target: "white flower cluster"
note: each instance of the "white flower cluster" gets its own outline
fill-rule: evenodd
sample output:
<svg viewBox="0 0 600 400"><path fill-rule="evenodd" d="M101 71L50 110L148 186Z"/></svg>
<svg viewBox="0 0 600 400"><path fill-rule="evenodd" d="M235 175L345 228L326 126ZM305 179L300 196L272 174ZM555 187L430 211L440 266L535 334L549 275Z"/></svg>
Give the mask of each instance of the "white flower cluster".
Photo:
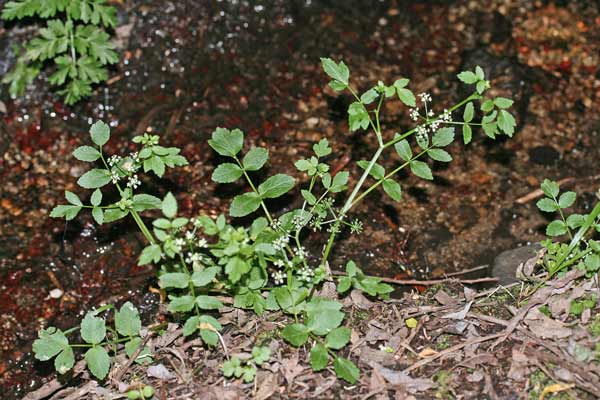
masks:
<svg viewBox="0 0 600 400"><path fill-rule="evenodd" d="M291 268L292 266L293 268L293 263L290 261L288 260L278 259L273 262L273 264L276 266L280 268L282 268L286 266Z"/></svg>
<svg viewBox="0 0 600 400"><path fill-rule="evenodd" d="M420 115L418 108L412 108L410 111L410 117L413 121L417 121L419 119Z"/></svg>
<svg viewBox="0 0 600 400"><path fill-rule="evenodd" d="M298 270L299 279L305 282L310 283L312 280L314 276L314 270L307 266L305 266Z"/></svg>
<svg viewBox="0 0 600 400"><path fill-rule="evenodd" d="M201 266L202 256L200 253L194 253L188 252L186 258L185 257L185 262L192 265L195 270Z"/></svg>
<svg viewBox="0 0 600 400"><path fill-rule="evenodd" d="M279 231L281 228L282 227L281 223L278 219L274 219L271 224L271 228L276 231Z"/></svg>
<svg viewBox="0 0 600 400"><path fill-rule="evenodd" d="M277 285L281 285L284 283L285 277L286 277L284 272L282 271L274 271L271 276L272 276L274 284Z"/></svg>
<svg viewBox="0 0 600 400"><path fill-rule="evenodd" d="M121 177L120 176L116 170L112 170L111 173L111 179L113 184L117 184Z"/></svg>
<svg viewBox="0 0 600 400"><path fill-rule="evenodd" d="M113 155L108 159L107 163L108 161L109 166L114 167L112 166L118 165L118 164L122 159L123 158L117 155Z"/></svg>
<svg viewBox="0 0 600 400"><path fill-rule="evenodd" d="M428 124L420 125L416 126L416 137L419 142L428 142L428 134L436 132L442 124L452 122L452 116L450 111L444 108L444 112L436 117L434 111L428 108L427 103L432 101L430 94L426 93L420 93L418 96L420 100L424 105L426 118ZM411 119L416 122L419 118L421 116L418 107L411 109L409 114Z"/></svg>
<svg viewBox="0 0 600 400"><path fill-rule="evenodd" d="M127 187L129 187L133 189L136 189L140 184L141 183L137 175L135 174L131 176L130 176L128 181L127 183Z"/></svg>
<svg viewBox="0 0 600 400"><path fill-rule="evenodd" d="M431 102L432 99L429 93L427 93L423 92L418 95L419 99L424 103Z"/></svg>
<svg viewBox="0 0 600 400"><path fill-rule="evenodd" d="M305 248L302 246L301 246L293 249L294 255L301 259L305 259L307 254Z"/></svg>
<svg viewBox="0 0 600 400"><path fill-rule="evenodd" d="M185 245L185 240L182 238L177 238L174 242L174 246L177 252L181 252L182 249Z"/></svg>
<svg viewBox="0 0 600 400"><path fill-rule="evenodd" d="M273 241L272 245L276 251L281 251L286 247L289 242L289 236L285 235L286 236L281 236Z"/></svg>
<svg viewBox="0 0 600 400"><path fill-rule="evenodd" d="M297 215L293 218L292 223L293 225L295 230L299 230L305 226L309 221L310 223L310 216L307 218L305 218L300 215Z"/></svg>

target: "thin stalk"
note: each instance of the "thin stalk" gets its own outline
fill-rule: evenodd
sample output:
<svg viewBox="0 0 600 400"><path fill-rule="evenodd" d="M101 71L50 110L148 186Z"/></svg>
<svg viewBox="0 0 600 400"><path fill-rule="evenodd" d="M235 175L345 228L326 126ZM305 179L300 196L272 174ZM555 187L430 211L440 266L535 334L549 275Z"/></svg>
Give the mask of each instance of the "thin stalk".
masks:
<svg viewBox="0 0 600 400"><path fill-rule="evenodd" d="M354 188L351 194L348 198L345 204L340 212L338 221L340 221L344 218L346 213L350 208L354 199L357 195L369 174L372 168L380 156L383 150L381 145L377 150L370 162L357 183ZM328 241L324 250L320 265L324 265L328 258L336 236L339 227L339 223L337 223L332 226L330 235Z"/></svg>
<svg viewBox="0 0 600 400"><path fill-rule="evenodd" d="M70 44L71 56L73 63L73 65L76 65L77 63L76 53L74 43L73 26L72 22L70 18L68 18L68 22L71 22L69 32L69 40Z"/></svg>
<svg viewBox="0 0 600 400"><path fill-rule="evenodd" d="M384 149L394 145L412 134L417 130L414 128L408 131L403 134L383 144ZM469 102L480 98L480 95L475 92L457 104L452 107L447 111L451 112L454 111ZM422 125L429 125L433 120L429 121ZM468 123L471 125L476 125L478 124L472 123Z"/></svg>
<svg viewBox="0 0 600 400"><path fill-rule="evenodd" d="M578 231L571 241L569 245L567 253L556 262L558 266L557 270L553 271L551 275L553 275L564 268L562 264L568 255L570 255L575 248L580 242L588 231L594 224L594 223L600 214L600 201L595 206L591 213L587 217L585 222Z"/></svg>
<svg viewBox="0 0 600 400"><path fill-rule="evenodd" d="M375 183L357 197L351 205L350 208L353 207L372 191L382 184L385 180L391 177L410 164L411 163L407 161L386 175L380 180ZM411 159L411 161L417 159L428 152L424 150L418 154Z"/></svg>
<svg viewBox="0 0 600 400"><path fill-rule="evenodd" d="M136 223L148 242L153 245L157 243L156 242L152 234L147 227L140 216L136 211L132 209L130 212L132 216Z"/></svg>
<svg viewBox="0 0 600 400"><path fill-rule="evenodd" d="M147 227L141 218L139 214L134 209L129 210L136 223L148 242L148 243L153 244L157 244L152 234ZM104 157L101 146L99 146L100 157L103 164L105 168L109 171L111 171L111 169L108 165ZM123 194L123 191L118 183L114 183L121 195Z"/></svg>
<svg viewBox="0 0 600 400"><path fill-rule="evenodd" d="M243 173L246 180L253 191L254 193L260 197L260 195L246 171L243 166L239 159L236 156L235 159L238 165L241 169ZM261 197L261 199L260 204L268 220L271 225L273 224L273 220L264 202Z"/></svg>
<svg viewBox="0 0 600 400"><path fill-rule="evenodd" d="M362 187L372 168L380 156L383 150L397 143L415 132L416 127L395 138L385 143L379 141L379 147L368 166L363 173L344 205L339 216L339 221L343 219L350 208L363 198L375 188L380 185L382 181L378 182L370 188L356 200L358 193ZM333 226L321 260L321 265L324 265L328 258L337 234L339 223ZM474 92L472 94L449 109L448 111L451 112L461 107L470 101L480 98L480 95ZM370 122L379 140L381 136L379 116L379 112L382 101L381 99L376 112L377 122L375 125L369 116ZM393 175L406 166L406 163L396 169L386 177ZM352 94L360 101L356 93L349 87L348 87ZM427 125L434 121L429 119L425 124ZM425 151L414 158L416 159L427 151Z"/></svg>

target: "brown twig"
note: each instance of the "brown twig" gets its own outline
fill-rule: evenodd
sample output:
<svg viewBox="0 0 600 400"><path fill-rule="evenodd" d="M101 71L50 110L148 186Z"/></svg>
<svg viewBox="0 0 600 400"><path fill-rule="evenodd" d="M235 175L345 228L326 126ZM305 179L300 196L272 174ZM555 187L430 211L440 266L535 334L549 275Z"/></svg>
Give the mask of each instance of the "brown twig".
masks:
<svg viewBox="0 0 600 400"><path fill-rule="evenodd" d="M515 201L515 203L520 204L524 204L535 199L544 195L543 191L541 189L537 189L519 198ZM557 183L559 186L565 186L569 184L573 183L577 180L576 179L572 177L568 177L558 181Z"/></svg>
<svg viewBox="0 0 600 400"><path fill-rule="evenodd" d="M61 382L57 377L36 390L27 394L22 400L38 400L47 398L60 389L65 386L69 382ZM85 368L86 364L86 360L81 360L77 362L73 369L73 377L79 375Z"/></svg>
<svg viewBox="0 0 600 400"><path fill-rule="evenodd" d="M463 279L449 278L429 280L424 280L406 279L408 280L382 277L376 277L383 282L400 285L417 285L428 286L451 282L455 282L465 284L473 284L489 282L497 282L499 278L492 277L488 277L473 279ZM345 276L347 273L340 271L332 271L332 275Z"/></svg>
<svg viewBox="0 0 600 400"><path fill-rule="evenodd" d="M600 175L590 176L592 177L579 178L579 179L572 177L565 178L556 182L560 187L569 186L579 181L596 180L600 178ZM515 203L520 204L524 204L535 199L544 195L543 191L541 189L537 189L515 200Z"/></svg>
<svg viewBox="0 0 600 400"><path fill-rule="evenodd" d="M481 265L479 266L450 273L446 273L445 272L444 277L452 277L461 275L465 275L470 273L488 269L490 265Z"/></svg>
<svg viewBox="0 0 600 400"><path fill-rule="evenodd" d="M113 379L117 382L120 382L122 377L131 366L145 346L153 334L149 333L140 344L136 350L131 356L128 361L115 375Z"/></svg>
<svg viewBox="0 0 600 400"><path fill-rule="evenodd" d="M408 374L410 372L428 364L446 355L450 354L463 348L467 346L488 341L491 340L496 339L504 335L504 331L499 333L493 334L487 336L479 337L472 339L448 348L432 356L425 359L419 361L413 364L409 367L403 370L403 372Z"/></svg>

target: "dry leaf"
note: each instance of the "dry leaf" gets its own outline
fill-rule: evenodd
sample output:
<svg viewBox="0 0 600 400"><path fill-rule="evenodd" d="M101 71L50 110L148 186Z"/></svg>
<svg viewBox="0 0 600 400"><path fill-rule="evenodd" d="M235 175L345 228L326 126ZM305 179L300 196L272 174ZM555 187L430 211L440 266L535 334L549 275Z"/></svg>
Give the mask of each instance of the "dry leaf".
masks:
<svg viewBox="0 0 600 400"><path fill-rule="evenodd" d="M461 311L456 312L443 315L441 318L448 319L453 319L464 320L471 307L473 303L473 301L469 301Z"/></svg>
<svg viewBox="0 0 600 400"><path fill-rule="evenodd" d="M409 393L413 394L419 392L425 391L435 386L434 382L430 379L414 378L403 372L386 368L376 363L373 362L369 365L380 374L392 385L404 387Z"/></svg>
<svg viewBox="0 0 600 400"><path fill-rule="evenodd" d="M422 351L418 353L418 356L422 358L425 358L437 355L438 353L438 352L428 347L428 348L423 349Z"/></svg>
<svg viewBox="0 0 600 400"><path fill-rule="evenodd" d="M272 373L267 372L265 373L260 373L256 376L258 389L256 393L254 398L257 400L265 400L269 398L277 391L278 387L277 379L276 375Z"/></svg>

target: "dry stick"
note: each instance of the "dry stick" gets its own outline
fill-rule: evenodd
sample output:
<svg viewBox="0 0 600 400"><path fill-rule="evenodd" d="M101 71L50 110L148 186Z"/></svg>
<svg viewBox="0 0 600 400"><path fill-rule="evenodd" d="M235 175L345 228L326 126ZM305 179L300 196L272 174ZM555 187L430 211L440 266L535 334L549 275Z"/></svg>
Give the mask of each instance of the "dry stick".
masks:
<svg viewBox="0 0 600 400"><path fill-rule="evenodd" d="M461 275L465 275L470 273L488 269L490 265L481 265L479 266L455 272L450 273L446 273L445 272L444 277L452 277Z"/></svg>
<svg viewBox="0 0 600 400"><path fill-rule="evenodd" d="M27 394L22 400L38 400L47 398L67 384L67 382L63 383L57 377L36 390ZM73 369L73 377L79 375L85 368L86 364L85 360L81 360L76 363Z"/></svg>
<svg viewBox="0 0 600 400"><path fill-rule="evenodd" d="M497 282L498 278L493 277L489 277L474 279L461 279L449 278L430 280L405 280L389 278L381 277L376 277L383 282L395 284L400 285L419 285L428 286L435 285L443 283L452 282L456 282L464 284L472 284L488 282ZM332 271L332 275L344 276L348 275L344 272L338 271Z"/></svg>
<svg viewBox="0 0 600 400"><path fill-rule="evenodd" d="M543 191L541 189L537 189L517 199L514 203L520 204L524 204L528 202L544 195ZM581 181L596 180L600 178L600 174L588 177L578 179L571 177L563 179L556 183L560 186L570 186L570 185Z"/></svg>
<svg viewBox="0 0 600 400"><path fill-rule="evenodd" d="M113 379L117 382L121 382L120 381L122 377L131 366L145 346L152 335L153 334L149 333L138 347L136 350L129 359L127 363L116 373Z"/></svg>
<svg viewBox="0 0 600 400"><path fill-rule="evenodd" d="M467 346L474 344L485 342L491 340L496 339L504 335L504 332L498 333L482 337L475 338L448 348L432 356L425 359L419 361L407 368L402 371L404 373L409 373L414 370L426 365L444 356L459 350Z"/></svg>
<svg viewBox="0 0 600 400"><path fill-rule="evenodd" d="M537 189L515 200L515 203L520 204L524 204L535 199L544 195L544 193L541 189ZM576 181L576 179L572 177L568 177L558 181L557 183L559 186L563 186L567 185Z"/></svg>

